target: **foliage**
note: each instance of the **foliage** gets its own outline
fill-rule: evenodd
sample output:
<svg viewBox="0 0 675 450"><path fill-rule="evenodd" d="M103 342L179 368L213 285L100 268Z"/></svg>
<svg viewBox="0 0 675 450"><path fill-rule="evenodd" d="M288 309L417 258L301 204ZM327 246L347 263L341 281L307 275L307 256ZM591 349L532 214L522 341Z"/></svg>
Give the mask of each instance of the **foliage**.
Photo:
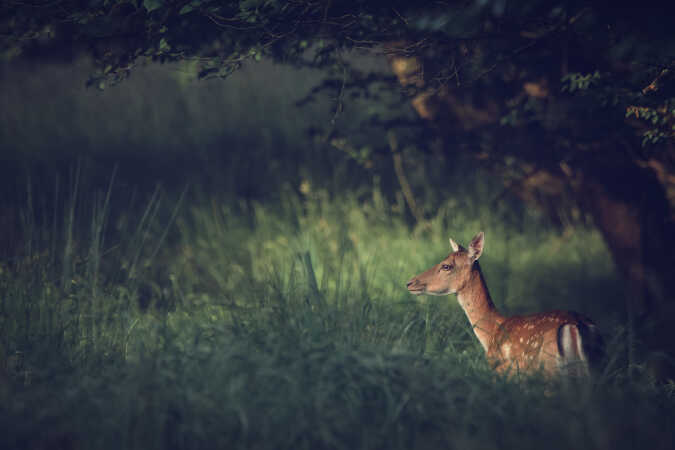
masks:
<svg viewBox="0 0 675 450"><path fill-rule="evenodd" d="M672 128L672 38L667 15L645 8L631 14L620 4L605 6L543 1L421 2L238 1L65 1L40 3L6 2L0 6L0 47L9 64L17 58L70 58L85 50L100 64L90 83L102 88L125 78L144 60L188 62L202 78L228 76L247 61L266 59L325 70L329 76L305 101L327 90L338 100L327 128L315 132L369 169L378 155L388 162L394 149L368 134L376 125L394 133L405 156L420 147L430 152L411 172L419 184L426 222L411 226L402 194L379 186L390 181L357 173L374 185L351 192L327 191L312 167L295 169L285 184L273 185L275 205L259 203L253 194L230 189L235 201L190 193L182 202L154 191L138 207L134 195L117 200L114 180L98 195L69 178L63 198L29 201L19 216L23 230L15 257L0 264L0 355L5 373L0 374L0 446L11 448L209 448L213 447L398 448L535 448L548 447L633 448L644 441L657 448L672 448L673 389L654 384L635 362L632 330L625 331L621 286L599 234L581 227L552 232L533 214L494 194L492 180L478 169L463 170L456 154L466 150L508 175L540 168L575 168L654 157L666 159ZM502 380L490 373L468 324L451 298L413 302L403 288L406 279L447 253L447 234L464 241L480 228L489 236L482 269L498 305L509 313L556 307L577 309L597 319L610 344L609 365L592 386L555 386L536 380ZM442 90L494 110L495 121L468 129L448 124L431 132L400 108L399 81L357 55L360 50L424 60L425 86L406 85L409 96ZM337 119L350 96L390 102L364 111L369 127L347 127ZM233 158L224 177L264 186L266 174ZM615 142L634 139L636 130L658 145L634 154ZM444 158L432 156L437 135L453 138ZM245 155L249 145L234 148Z"/></svg>
<svg viewBox="0 0 675 450"><path fill-rule="evenodd" d="M673 60L675 41L667 15L646 6L637 10L621 3L608 7L578 2L532 0L515 4L503 0L462 2L298 1L229 1L213 0L75 1L67 0L40 6L11 2L0 8L1 48L5 58L49 52L52 56L84 50L96 57L100 70L89 82L102 88L127 76L142 59L195 62L200 77L224 77L241 67L245 61L269 58L289 64L323 68L336 75L330 88L339 91L353 87L363 94L374 83L386 82L391 90L396 82L361 65L352 56L354 50L366 50L393 55L423 58L427 90L482 91L483 102L504 99L501 113L529 117L521 126L553 144L555 161L574 159L577 150L569 145L570 138L587 139L613 134L631 135L631 128L622 124L624 115L645 108L659 111L672 100ZM672 117L664 115L664 127L648 129L649 142L672 139ZM592 128L585 123L589 116L595 117ZM524 156L515 147L504 151ZM593 96L574 95L581 90Z"/></svg>
<svg viewBox="0 0 675 450"><path fill-rule="evenodd" d="M19 257L0 266L1 339L6 371L0 385L0 421L3 425L2 447L13 448L424 448L455 445L464 448L541 447L568 448L582 442L589 448L626 448L647 439L654 448L668 448L675 405L668 391L641 377L627 379L625 337L617 326L622 320L615 307L620 296L610 258L597 234L580 228L566 236L550 231L532 217L513 227L503 218L514 211L496 209L480 198L451 197L428 224L410 232L402 207L388 203L376 185L365 195L332 196L308 185L302 194L285 193L278 204L221 202L217 197L189 196L178 210L174 226L167 219L173 215L175 201L156 194L136 208L132 202L115 202L114 179L108 193L96 194L83 187L68 191L65 204L85 205L98 196L101 208L63 210L56 223L31 221ZM482 266L498 306L509 311L555 306L579 309L596 317L607 334L611 357L608 367L591 386L549 385L538 379L508 380L493 377L462 313L452 298L413 300L405 290L405 279L447 254L447 229L463 242L481 225L489 236ZM73 235L72 248L54 237ZM103 247L100 239L103 227L109 227Z"/></svg>

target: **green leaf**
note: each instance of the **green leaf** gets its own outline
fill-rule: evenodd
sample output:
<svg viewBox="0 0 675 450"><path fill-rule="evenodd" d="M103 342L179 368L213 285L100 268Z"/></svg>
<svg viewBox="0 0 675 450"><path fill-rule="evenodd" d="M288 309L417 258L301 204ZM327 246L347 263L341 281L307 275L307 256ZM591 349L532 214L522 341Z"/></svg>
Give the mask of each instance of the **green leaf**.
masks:
<svg viewBox="0 0 675 450"><path fill-rule="evenodd" d="M162 0L143 0L143 5L148 12L151 12L164 6L164 1Z"/></svg>
<svg viewBox="0 0 675 450"><path fill-rule="evenodd" d="M169 51L171 48L171 46L170 46L165 38L162 38L159 43L159 50L162 51Z"/></svg>
<svg viewBox="0 0 675 450"><path fill-rule="evenodd" d="M195 4L194 6L194 2L192 2L185 5L180 9L179 14L179 15L183 15L188 13L194 10Z"/></svg>

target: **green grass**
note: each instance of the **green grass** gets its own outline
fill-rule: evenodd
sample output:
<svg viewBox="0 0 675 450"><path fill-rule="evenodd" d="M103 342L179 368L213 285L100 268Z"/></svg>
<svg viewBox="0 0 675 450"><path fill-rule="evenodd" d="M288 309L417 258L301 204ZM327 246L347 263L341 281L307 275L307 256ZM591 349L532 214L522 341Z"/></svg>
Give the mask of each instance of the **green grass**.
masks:
<svg viewBox="0 0 675 450"><path fill-rule="evenodd" d="M504 221L505 211L478 198L472 210L452 196L430 217L429 225L410 227L401 201L391 204L377 188L357 194L333 195L309 188L301 195L283 190L279 204L242 203L189 194L181 200L155 194L139 207L112 211L105 192L92 203L67 199L57 221L39 224L25 214L26 233L18 257L0 266L0 335L5 373L0 392L0 448L154 449L233 448L351 449L366 448L588 448L595 449L674 447L675 400L669 387L656 385L638 371L628 377L623 327L623 294L606 249L597 233L579 227L560 234L526 213L515 222ZM608 368L590 385L549 384L540 379L504 380L492 374L463 314L453 297L413 298L405 290L405 280L448 255L448 234L464 244L478 229L486 231L486 248L481 263L497 306L510 313L557 307L575 309L597 319L611 345ZM77 209L76 204L97 205Z"/></svg>

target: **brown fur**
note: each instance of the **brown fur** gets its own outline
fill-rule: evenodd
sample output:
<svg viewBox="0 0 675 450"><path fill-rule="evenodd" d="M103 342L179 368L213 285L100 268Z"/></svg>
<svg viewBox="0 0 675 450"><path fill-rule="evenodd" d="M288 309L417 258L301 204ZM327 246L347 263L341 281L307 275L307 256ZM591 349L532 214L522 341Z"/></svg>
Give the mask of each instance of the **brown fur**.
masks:
<svg viewBox="0 0 675 450"><path fill-rule="evenodd" d="M591 321L577 313L564 311L549 311L551 312L505 318L492 338L488 347L487 358L496 370L502 372L507 371L528 372L536 370L542 370L547 373L552 374L560 372L567 360L580 362L584 367L586 358L585 352L579 352L576 340L581 338L577 331L572 332L572 354L564 354L561 332L564 325L573 325L575 330L582 324L587 327L596 327Z"/></svg>
<svg viewBox="0 0 675 450"><path fill-rule="evenodd" d="M435 295L457 294L458 301L466 314L478 339L485 350L488 361L495 370L502 373L530 373L541 371L549 375L586 376L589 372L589 365L594 365L600 357L601 338L594 323L589 319L575 312L553 311L529 315L505 317L498 312L490 296L477 260L483 252L484 236L481 231L472 241L467 251L450 240L454 251L438 264L410 280L407 285L408 289L416 295L424 293Z"/></svg>

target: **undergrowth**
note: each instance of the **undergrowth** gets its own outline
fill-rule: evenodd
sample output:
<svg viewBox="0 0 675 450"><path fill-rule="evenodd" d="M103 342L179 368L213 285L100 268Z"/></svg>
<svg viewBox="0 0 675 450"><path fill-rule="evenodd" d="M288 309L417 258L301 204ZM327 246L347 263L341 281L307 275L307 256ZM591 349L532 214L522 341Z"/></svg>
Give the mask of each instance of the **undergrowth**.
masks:
<svg viewBox="0 0 675 450"><path fill-rule="evenodd" d="M108 191L87 198L75 182L61 209L48 216L27 209L20 251L0 265L0 323L3 367L0 408L1 448L176 448L332 448L633 448L649 443L650 448L674 448L675 403L671 390L627 369L622 292L606 249L597 233L581 227L555 232L527 214L515 222L504 221L504 211L487 200L449 198L426 223L410 226L402 202L388 202L377 189L334 197L307 187L298 194L286 188L278 204L232 202L198 195L167 198L158 190L143 202L140 215L130 213L139 199L129 199L129 209L111 210L112 179ZM448 235L463 243L479 230L486 231L486 249L480 263L498 307L510 314L553 307L575 309L595 318L607 336L610 354L606 368L588 385L550 383L540 379L503 379L492 374L464 316L453 297L413 299L404 288L407 279L439 261L449 252Z"/></svg>

